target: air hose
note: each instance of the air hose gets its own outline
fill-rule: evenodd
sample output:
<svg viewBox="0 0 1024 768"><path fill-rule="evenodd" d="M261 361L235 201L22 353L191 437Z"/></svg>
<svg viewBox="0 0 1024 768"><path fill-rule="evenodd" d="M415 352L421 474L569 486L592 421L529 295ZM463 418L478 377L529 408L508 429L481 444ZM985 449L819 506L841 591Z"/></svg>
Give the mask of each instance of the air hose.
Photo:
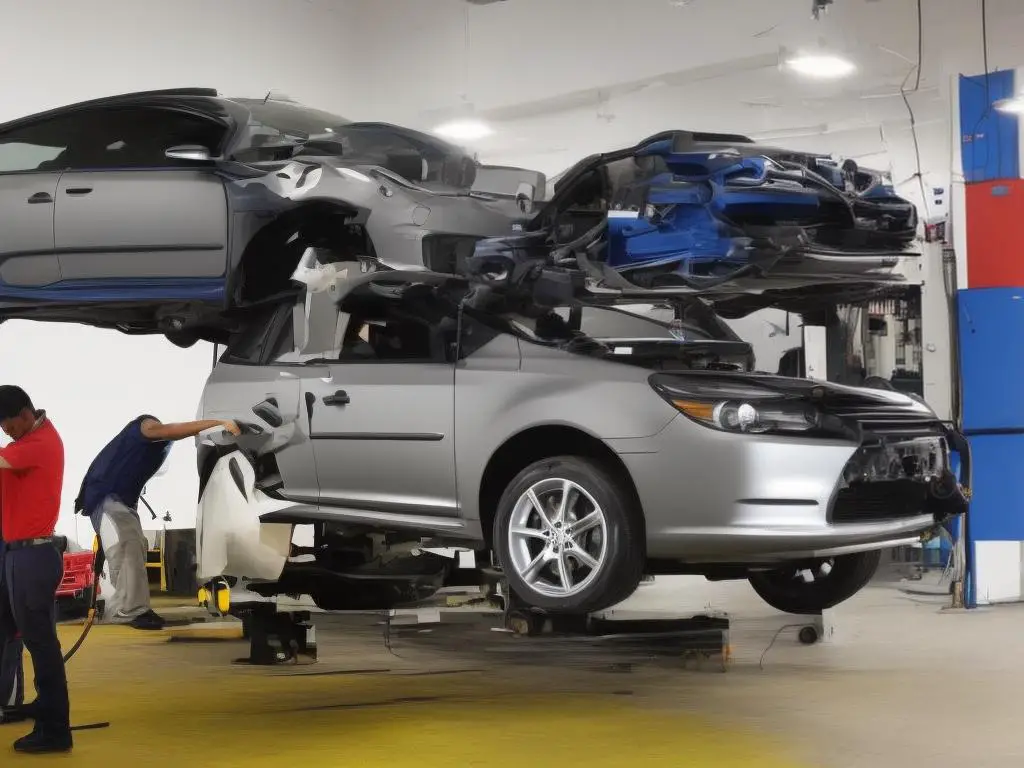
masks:
<svg viewBox="0 0 1024 768"><path fill-rule="evenodd" d="M97 605L102 571L105 561L105 557L100 540L97 535L94 539L93 549L94 553L93 580L90 603L88 608L86 620L81 635L71 648L64 655L63 660L65 664L70 660L81 647L95 622L97 614Z"/></svg>

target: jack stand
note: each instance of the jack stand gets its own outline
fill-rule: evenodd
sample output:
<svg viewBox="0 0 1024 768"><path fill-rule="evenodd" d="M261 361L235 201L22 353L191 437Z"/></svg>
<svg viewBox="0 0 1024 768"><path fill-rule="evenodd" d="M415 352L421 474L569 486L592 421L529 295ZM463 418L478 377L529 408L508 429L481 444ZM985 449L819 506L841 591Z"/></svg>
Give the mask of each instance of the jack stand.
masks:
<svg viewBox="0 0 1024 768"><path fill-rule="evenodd" d="M250 643L250 654L248 658L238 659L236 663L265 666L286 663L299 663L300 657L313 662L317 661L317 649L315 637L315 628L311 621L311 615L309 611L277 612L272 604L247 611L242 617L244 633Z"/></svg>
<svg viewBox="0 0 1024 768"><path fill-rule="evenodd" d="M826 609L820 613L811 615L811 622L799 630L798 637L801 644L808 645L832 642L835 631L833 609Z"/></svg>

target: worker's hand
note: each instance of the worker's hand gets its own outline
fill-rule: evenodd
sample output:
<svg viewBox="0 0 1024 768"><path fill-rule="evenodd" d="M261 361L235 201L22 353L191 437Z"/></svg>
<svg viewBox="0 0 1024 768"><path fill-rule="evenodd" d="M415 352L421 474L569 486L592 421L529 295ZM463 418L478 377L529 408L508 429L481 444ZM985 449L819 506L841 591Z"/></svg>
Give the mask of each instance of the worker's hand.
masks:
<svg viewBox="0 0 1024 768"><path fill-rule="evenodd" d="M231 435L236 436L240 435L241 429L235 421L231 420L226 420L222 422L223 429L231 434Z"/></svg>

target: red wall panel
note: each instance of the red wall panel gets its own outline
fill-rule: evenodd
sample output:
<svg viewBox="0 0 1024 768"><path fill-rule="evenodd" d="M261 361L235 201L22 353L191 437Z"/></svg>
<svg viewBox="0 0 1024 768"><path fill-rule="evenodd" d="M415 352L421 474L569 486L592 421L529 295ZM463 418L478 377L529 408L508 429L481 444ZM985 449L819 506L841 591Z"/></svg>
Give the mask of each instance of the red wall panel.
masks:
<svg viewBox="0 0 1024 768"><path fill-rule="evenodd" d="M966 215L968 288L1011 287L1024 287L1024 178L966 184Z"/></svg>

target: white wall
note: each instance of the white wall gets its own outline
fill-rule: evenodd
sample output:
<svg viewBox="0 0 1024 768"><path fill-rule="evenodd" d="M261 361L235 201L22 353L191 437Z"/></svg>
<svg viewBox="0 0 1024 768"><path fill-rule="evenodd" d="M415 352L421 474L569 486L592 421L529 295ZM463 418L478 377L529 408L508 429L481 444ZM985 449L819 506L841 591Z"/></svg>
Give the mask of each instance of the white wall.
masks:
<svg viewBox="0 0 1024 768"><path fill-rule="evenodd" d="M174 87L214 87L229 96L260 96L272 89L345 116L352 109L355 71L347 57L352 33L345 22L343 2L294 2L287 0L177 0L174 4L123 0L84 0L80 2L0 0L0 68L5 72L0 101L0 122L72 102L130 91ZM39 405L47 409L64 438L67 460L60 532L75 536L88 547L93 533L86 520L73 517L71 507L85 470L97 451L131 418L148 411L168 422L193 419L203 384L212 362L212 347L203 343L184 351L157 337L135 337L80 326L10 321L0 326L1 382L22 385ZM197 485L194 445L187 441L174 447L167 474L152 481L147 497L159 514L170 510L176 528L195 524Z"/></svg>
<svg viewBox="0 0 1024 768"><path fill-rule="evenodd" d="M39 408L45 408L65 443L66 463L60 532L88 545L92 532L86 520L72 515L72 505L88 465L105 443L135 416L148 412L167 422L193 419L202 387L212 364L212 345L199 344L185 351L159 338L137 337L74 325L13 321L0 324L0 352L6 362L3 382L23 386ZM188 440L175 445L168 462L167 473L149 483L147 498L159 514L170 511L175 522L167 527L193 527L195 519L198 480L194 444ZM148 513L142 512L145 527L160 527L162 523L148 523Z"/></svg>

